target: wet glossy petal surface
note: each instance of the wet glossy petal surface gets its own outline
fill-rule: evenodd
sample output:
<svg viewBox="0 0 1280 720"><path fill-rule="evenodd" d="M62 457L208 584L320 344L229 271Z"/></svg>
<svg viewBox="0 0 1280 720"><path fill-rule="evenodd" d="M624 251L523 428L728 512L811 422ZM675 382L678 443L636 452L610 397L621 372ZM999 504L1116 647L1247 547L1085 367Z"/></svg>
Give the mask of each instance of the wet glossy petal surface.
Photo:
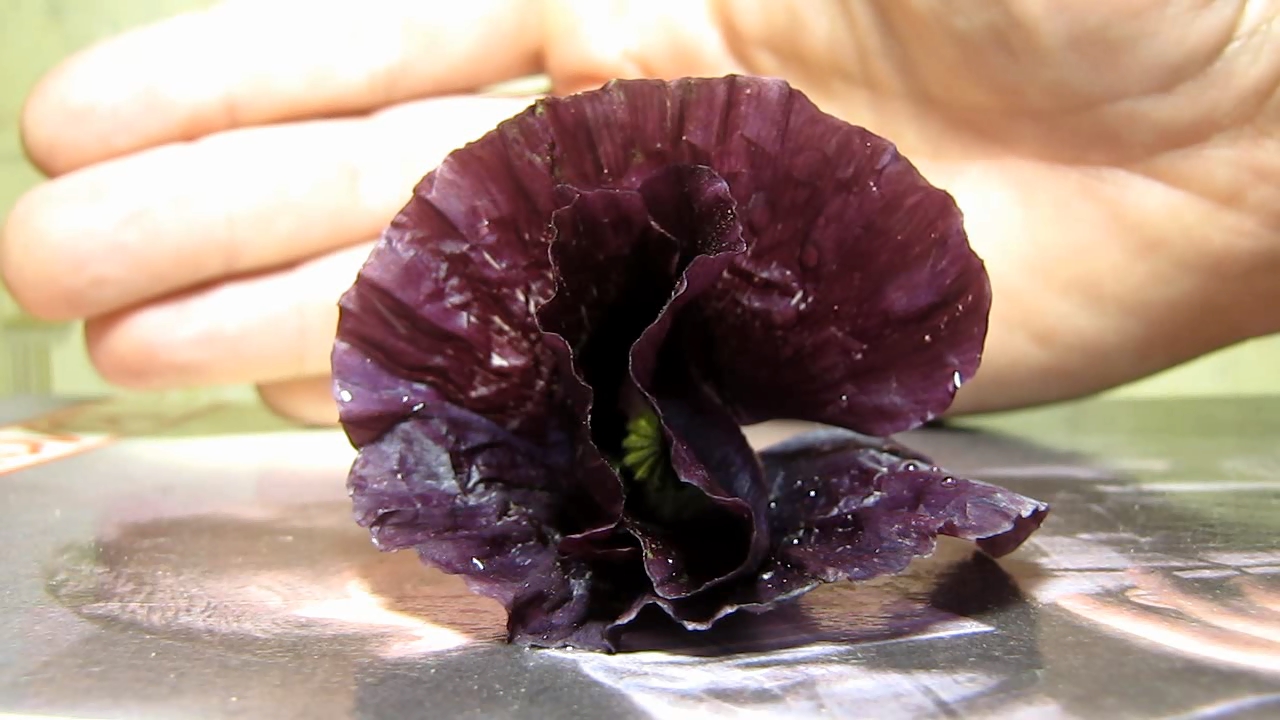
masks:
<svg viewBox="0 0 1280 720"><path fill-rule="evenodd" d="M349 483L359 520L385 549L413 548L431 565L468 577L472 587L510 609L509 638L524 643L612 648L619 628L652 603L691 628L703 628L738 607L762 608L825 582L897 572L944 533L980 540L997 553L1011 550L1038 524L1045 507L997 488L905 470L900 458L851 452L812 457L815 449L757 457L738 425L776 418L811 420L878 435L910 429L942 412L979 363L991 296L983 264L968 246L958 209L946 193L929 185L889 141L823 113L781 80L728 77L673 81L620 81L581 95L543 100L444 161L420 183L342 300L333 373L343 424L360 454ZM624 460L629 426L651 416L655 424L639 477ZM783 487L793 464L812 477L801 487ZM835 501L847 494L867 501L857 508ZM828 505L806 502L813 491Z"/></svg>

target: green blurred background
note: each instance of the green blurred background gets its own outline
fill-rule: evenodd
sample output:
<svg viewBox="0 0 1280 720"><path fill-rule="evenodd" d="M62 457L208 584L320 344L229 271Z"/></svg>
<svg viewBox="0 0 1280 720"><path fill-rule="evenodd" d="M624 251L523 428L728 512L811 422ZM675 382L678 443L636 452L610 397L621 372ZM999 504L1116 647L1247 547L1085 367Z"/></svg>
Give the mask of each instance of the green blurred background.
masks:
<svg viewBox="0 0 1280 720"><path fill-rule="evenodd" d="M0 0L0 219L6 216L18 196L41 179L23 156L18 133L18 119L23 99L40 75L66 55L97 40L153 19L212 4L207 0ZM7 295L0 291L0 396L17 393L95 395L111 392L87 361L79 326L42 323L23 316ZM1114 391L1129 396L1207 395L1256 395L1280 392L1280 335L1241 345ZM248 388L214 388L197 392L213 398L253 398Z"/></svg>

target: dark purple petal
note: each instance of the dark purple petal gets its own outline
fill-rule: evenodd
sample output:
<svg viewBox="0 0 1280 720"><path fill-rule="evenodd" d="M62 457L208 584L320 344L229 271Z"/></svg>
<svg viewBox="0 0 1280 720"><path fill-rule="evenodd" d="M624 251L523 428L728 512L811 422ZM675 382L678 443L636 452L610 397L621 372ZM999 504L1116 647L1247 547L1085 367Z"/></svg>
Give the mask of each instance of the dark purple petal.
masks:
<svg viewBox="0 0 1280 720"><path fill-rule="evenodd" d="M753 574L688 598L645 597L629 610L628 621L646 604L656 604L689 629L705 629L720 618L741 609L760 613L827 582L868 579L902 571L914 558L931 554L939 534L975 541L979 548L996 557L1012 552L1043 522L1049 506L1000 487L949 475L913 451L890 442L845 431L833 430L810 433L763 451L760 456L771 486L772 534L776 544Z"/></svg>
<svg viewBox="0 0 1280 720"><path fill-rule="evenodd" d="M645 567L658 596L669 598L685 597L728 581L755 568L768 550L769 534L766 489L760 464L744 436L722 407L705 397L660 397L656 403L670 443L672 466L680 480L705 493L708 502L699 504L699 511L675 520L648 523L642 512L632 509L630 529L643 544Z"/></svg>
<svg viewBox="0 0 1280 720"><path fill-rule="evenodd" d="M882 447L868 446L866 439L833 430L807 439L805 443L769 449L762 454L778 510L773 519L779 541L778 560L785 564L793 564L826 581L841 579L858 580L901 571L914 558L932 553L938 534L976 541L985 549L1002 555L1017 547L1042 521L1048 509L1045 504L989 484L960 478L920 460L904 459Z"/></svg>
<svg viewBox="0 0 1280 720"><path fill-rule="evenodd" d="M938 415L978 362L990 296L981 264L966 245L959 214L948 195L930 186L887 141L822 113L782 81L733 77L713 80L615 82L596 92L542 102L448 159L418 186L414 198L394 222L344 301L339 335L377 360L508 427L538 427L544 420L550 370L532 313L555 291L546 249L550 216L559 206L556 187L635 189L672 166L706 165L725 179L746 229L748 251L700 302L709 374L740 422L776 417L813 419L882 435Z"/></svg>
<svg viewBox="0 0 1280 720"><path fill-rule="evenodd" d="M358 518L387 550L406 547L508 606L510 637L525 643L611 647L610 634L648 603L656 603L689 627L704 627L737 607L762 608L831 579L868 577L900 568L942 533L975 539L993 554L1010 551L1039 523L1044 507L1003 490L906 465L901 452L842 441L777 450L758 458L737 425L774 417L810 419L877 434L904 430L940 413L979 361L990 293L981 262L968 248L954 202L922 179L887 141L824 114L780 80L731 78L614 82L595 92L541 102L450 157L421 182L343 298L332 365L343 424L360 453L349 483ZM679 512L663 511L630 469L616 470L629 420L654 414L666 443Z"/></svg>
<svg viewBox="0 0 1280 720"><path fill-rule="evenodd" d="M808 434L766 450L760 454L772 486L774 532L778 543L773 567L763 568L761 579L772 571L797 570L822 581L859 580L900 572L912 559L932 553L938 534L974 541L985 551L997 557L1015 549L1045 520L1048 505L996 486L951 475L923 457L891 443L845 431L833 430Z"/></svg>
<svg viewBox="0 0 1280 720"><path fill-rule="evenodd" d="M751 246L701 305L718 388L742 423L778 417L810 419L881 435L901 431L936 416L949 405L959 384L977 370L991 297L982 263L968 246L959 212L950 196L927 183L889 141L825 114L784 82L755 78L709 80L613 82L602 90L544 106L543 115L555 137L590 140L581 153L563 152L557 170L562 181L583 186L636 187L655 164L706 164L726 179Z"/></svg>
<svg viewBox="0 0 1280 720"><path fill-rule="evenodd" d="M660 417L671 456L671 465L680 481L697 488L709 498L701 513L663 525L634 518L630 526L644 548L645 567L659 597L683 597L734 578L758 564L768 546L767 498L759 463L738 426L704 384L691 377L681 341L670 337L688 329L680 327L681 314L710 288L745 247L734 204L724 181L710 170L696 166L676 166L677 182L672 182L669 171L644 184L641 189L658 225L687 238L682 245L685 267L670 301L639 335L629 353L630 381L642 404Z"/></svg>
<svg viewBox="0 0 1280 720"><path fill-rule="evenodd" d="M620 442L629 404L654 408L664 420L676 476L709 495L701 511L678 522L654 523L633 511L627 527L641 541L645 568L659 596L680 597L730 578L759 562L768 543L766 499L758 462L738 427L713 399L701 398L695 412L680 388L664 389L671 400L659 401L651 394L659 350L679 312L713 283L736 254L745 249L727 185L710 169L699 166L675 166L657 171L635 191L561 189L564 207L552 215L556 233L550 249L557 282L557 294L537 312L543 330L560 334L574 349L574 365L581 369L590 388L605 391L604 404L592 407L589 414L594 438Z"/></svg>
<svg viewBox="0 0 1280 720"><path fill-rule="evenodd" d="M332 355L332 364L334 379L334 395L338 402L343 427L354 446L359 448L374 441L390 428L428 406L435 406L446 402L435 388L424 383L409 381L392 374L385 366L377 362L340 337L336 342Z"/></svg>
<svg viewBox="0 0 1280 720"><path fill-rule="evenodd" d="M949 405L958 386L978 369L991 295L982 262L968 246L960 214L950 196L928 184L890 142L819 112L807 99L792 91L756 101L755 116L784 116L777 123L754 134L744 133L717 152L714 167L729 163L745 166L741 175L728 174L752 246L700 305L708 332L707 344L720 393L744 424L778 417L814 420L881 436L905 430L937 415Z"/></svg>
<svg viewBox="0 0 1280 720"><path fill-rule="evenodd" d="M624 494L620 478L610 466L592 439L588 423L581 421L591 412L591 389L578 373L571 359L572 354L564 339L556 334L544 333L544 340L557 360L557 385L563 391L563 402L558 415L549 425L569 428L568 449L571 459L561 471L564 488L556 500L565 509L559 529L567 536L560 546L563 552L574 546L577 554L611 550L616 544L610 541L621 517L624 500ZM604 542L604 547L595 547L596 542Z"/></svg>
<svg viewBox="0 0 1280 720"><path fill-rule="evenodd" d="M499 600L510 611L512 636L555 641L589 622L590 569L583 563L560 558L556 551L560 506L557 496L561 469L544 465L538 448L528 447L482 418L455 408L438 407L433 417L404 422L362 449L349 479L357 520L368 528L381 550L416 548L423 559L450 573L464 574L475 591Z"/></svg>
<svg viewBox="0 0 1280 720"><path fill-rule="evenodd" d="M526 200L532 193L515 169L499 136L491 136L465 153L456 153L418 186L414 197L375 246L356 283L342 298L338 337L346 346L404 382L430 385L443 398L492 419L507 428L539 432L549 427L547 415L555 403L554 362L541 337L532 311L554 291L544 235L551 208L549 184L540 201ZM342 404L343 411L362 414L368 432L388 430L398 419L393 415L383 416L375 425L361 406L365 398L343 385L348 377L335 372L339 394L345 388L354 398Z"/></svg>
<svg viewBox="0 0 1280 720"><path fill-rule="evenodd" d="M612 384L619 387L625 374L627 350L668 301L678 275L679 247L676 239L653 225L644 197L636 190L577 190L563 185L559 192L563 205L550 217L555 236L549 247L556 284L556 294L538 310L537 319L543 331L561 335L569 344L578 363L587 367L600 364L617 365L618 376ZM588 348L588 341L601 342L600 333L608 333L619 347ZM598 353L608 353L602 364L592 355Z"/></svg>

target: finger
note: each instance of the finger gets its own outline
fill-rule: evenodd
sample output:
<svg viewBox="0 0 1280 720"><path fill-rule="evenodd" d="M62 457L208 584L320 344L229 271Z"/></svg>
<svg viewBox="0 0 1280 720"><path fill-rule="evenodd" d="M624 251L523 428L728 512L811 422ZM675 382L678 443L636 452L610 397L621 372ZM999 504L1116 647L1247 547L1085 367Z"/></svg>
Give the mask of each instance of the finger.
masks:
<svg viewBox="0 0 1280 720"><path fill-rule="evenodd" d="M360 4L335 0L256 0L225 3L204 11L183 15L122 35L72 57L45 77L33 92L24 111L22 125L25 144L33 161L48 173L57 174L149 146L201 136L234 127L308 117L361 112L411 98L464 91L539 70L541 42L537 0L389 0Z"/></svg>
<svg viewBox="0 0 1280 720"><path fill-rule="evenodd" d="M319 377L295 379L264 384L258 387L259 396L272 411L282 416L307 425L334 425L338 419L337 406L332 395L332 381L328 375Z"/></svg>
<svg viewBox="0 0 1280 720"><path fill-rule="evenodd" d="M46 183L21 198L11 213L0 244L0 264L15 298L34 315L52 320L99 315L201 283L290 263L378 234L407 199L415 183L453 149L476 137L527 105L530 99L461 97L418 101L367 118L322 121L230 131L193 143L171 145L93 166Z"/></svg>
<svg viewBox="0 0 1280 720"><path fill-rule="evenodd" d="M334 252L286 270L266 272L183 293L154 303L90 320L86 326L86 340L93 363L110 383L132 388L155 389L200 385L273 382L287 379L328 374L330 353L336 332L338 296L352 284L372 245L368 243Z"/></svg>

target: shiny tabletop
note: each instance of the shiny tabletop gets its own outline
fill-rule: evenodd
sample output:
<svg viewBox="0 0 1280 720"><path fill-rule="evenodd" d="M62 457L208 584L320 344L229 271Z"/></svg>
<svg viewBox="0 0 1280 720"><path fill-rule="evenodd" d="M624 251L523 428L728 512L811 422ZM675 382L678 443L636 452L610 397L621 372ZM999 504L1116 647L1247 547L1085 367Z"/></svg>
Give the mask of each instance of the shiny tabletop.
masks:
<svg viewBox="0 0 1280 720"><path fill-rule="evenodd" d="M0 401L3 592L0 596L0 714L88 718L678 718L683 717L1280 718L1280 398L1089 402L921 430L901 439L957 473L997 483L1053 504L1049 520L1024 548L997 562L955 541L893 578L825 586L781 611L731 618L707 633L682 632L653 619L630 630L619 654L524 649L504 644L502 608L469 593L460 579L427 569L407 553L379 554L351 517L343 481L353 453L339 432L288 429L252 409L125 401L84 403L15 397ZM804 428L778 424L751 430L760 445Z"/></svg>

